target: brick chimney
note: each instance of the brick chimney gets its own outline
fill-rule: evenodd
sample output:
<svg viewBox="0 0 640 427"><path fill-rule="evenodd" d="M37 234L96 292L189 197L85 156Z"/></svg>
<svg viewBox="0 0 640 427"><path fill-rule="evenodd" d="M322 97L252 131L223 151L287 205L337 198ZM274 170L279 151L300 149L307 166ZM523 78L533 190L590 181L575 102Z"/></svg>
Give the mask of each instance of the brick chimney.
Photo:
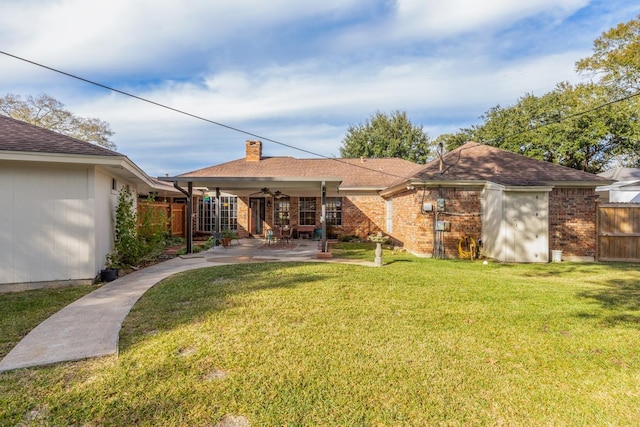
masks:
<svg viewBox="0 0 640 427"><path fill-rule="evenodd" d="M258 141L246 140L246 159L244 159L248 162L256 162L262 160L262 145L261 141L257 140Z"/></svg>

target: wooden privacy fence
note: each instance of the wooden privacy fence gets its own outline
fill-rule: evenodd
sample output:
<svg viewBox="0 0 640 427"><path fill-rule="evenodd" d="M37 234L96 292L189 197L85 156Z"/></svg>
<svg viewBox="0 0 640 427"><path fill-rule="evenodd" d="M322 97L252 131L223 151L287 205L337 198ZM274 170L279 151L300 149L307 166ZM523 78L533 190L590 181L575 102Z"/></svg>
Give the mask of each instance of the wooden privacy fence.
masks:
<svg viewBox="0 0 640 427"><path fill-rule="evenodd" d="M169 230L173 236L186 237L186 219L187 205L183 203L180 204L176 203L150 202L140 202L138 205L138 212L140 212L144 209L148 209L150 208L159 210L165 213L170 220Z"/></svg>
<svg viewBox="0 0 640 427"><path fill-rule="evenodd" d="M599 261L640 261L640 204L601 204L598 206L597 235L597 257Z"/></svg>

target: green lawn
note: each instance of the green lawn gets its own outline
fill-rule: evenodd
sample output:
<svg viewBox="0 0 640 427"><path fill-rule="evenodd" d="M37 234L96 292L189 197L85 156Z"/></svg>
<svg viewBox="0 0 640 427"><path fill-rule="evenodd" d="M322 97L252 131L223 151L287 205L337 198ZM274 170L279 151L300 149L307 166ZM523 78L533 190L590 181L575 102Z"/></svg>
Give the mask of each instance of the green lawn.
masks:
<svg viewBox="0 0 640 427"><path fill-rule="evenodd" d="M227 414L247 417L252 426L311 425L351 426L388 425L516 425L520 426L637 425L640 417L640 275L637 264L582 264L506 265L491 263L421 259L385 252L383 268L327 263L252 264L209 268L176 275L153 288L135 306L122 328L119 356L0 374L0 425L85 425L212 426ZM350 249L341 255L354 257L374 254L368 246Z"/></svg>

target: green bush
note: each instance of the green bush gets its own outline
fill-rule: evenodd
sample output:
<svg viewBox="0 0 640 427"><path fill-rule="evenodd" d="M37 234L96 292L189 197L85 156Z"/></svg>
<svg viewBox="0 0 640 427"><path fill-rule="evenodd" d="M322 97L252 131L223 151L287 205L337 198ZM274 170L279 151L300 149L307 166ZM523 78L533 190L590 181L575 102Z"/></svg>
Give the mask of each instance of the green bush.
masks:
<svg viewBox="0 0 640 427"><path fill-rule="evenodd" d="M155 257L162 252L167 240L169 240L167 228L169 219L166 212L152 205L154 200L151 196L142 204L139 213L140 224L138 227L138 217L134 205L135 201L131 189L127 185L120 190L116 210L116 218L114 244L114 250L108 257L107 266L115 268L137 265L142 261Z"/></svg>

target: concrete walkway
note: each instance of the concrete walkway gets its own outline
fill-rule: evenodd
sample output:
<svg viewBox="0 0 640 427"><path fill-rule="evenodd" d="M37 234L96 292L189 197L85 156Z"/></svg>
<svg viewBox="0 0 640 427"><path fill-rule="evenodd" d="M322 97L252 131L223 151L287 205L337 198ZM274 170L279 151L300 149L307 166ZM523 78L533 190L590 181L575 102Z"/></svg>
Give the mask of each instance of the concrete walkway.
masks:
<svg viewBox="0 0 640 427"><path fill-rule="evenodd" d="M234 241L229 248L217 247L201 253L172 259L132 273L107 284L77 300L41 323L19 342L4 359L0 360L0 372L22 368L47 365L54 363L115 354L118 350L119 333L123 321L135 303L147 290L163 279L177 273L198 268L237 263L279 261L317 261L318 242L306 240L297 240L285 246L277 244L267 247L261 239L245 239L238 241Z"/></svg>

